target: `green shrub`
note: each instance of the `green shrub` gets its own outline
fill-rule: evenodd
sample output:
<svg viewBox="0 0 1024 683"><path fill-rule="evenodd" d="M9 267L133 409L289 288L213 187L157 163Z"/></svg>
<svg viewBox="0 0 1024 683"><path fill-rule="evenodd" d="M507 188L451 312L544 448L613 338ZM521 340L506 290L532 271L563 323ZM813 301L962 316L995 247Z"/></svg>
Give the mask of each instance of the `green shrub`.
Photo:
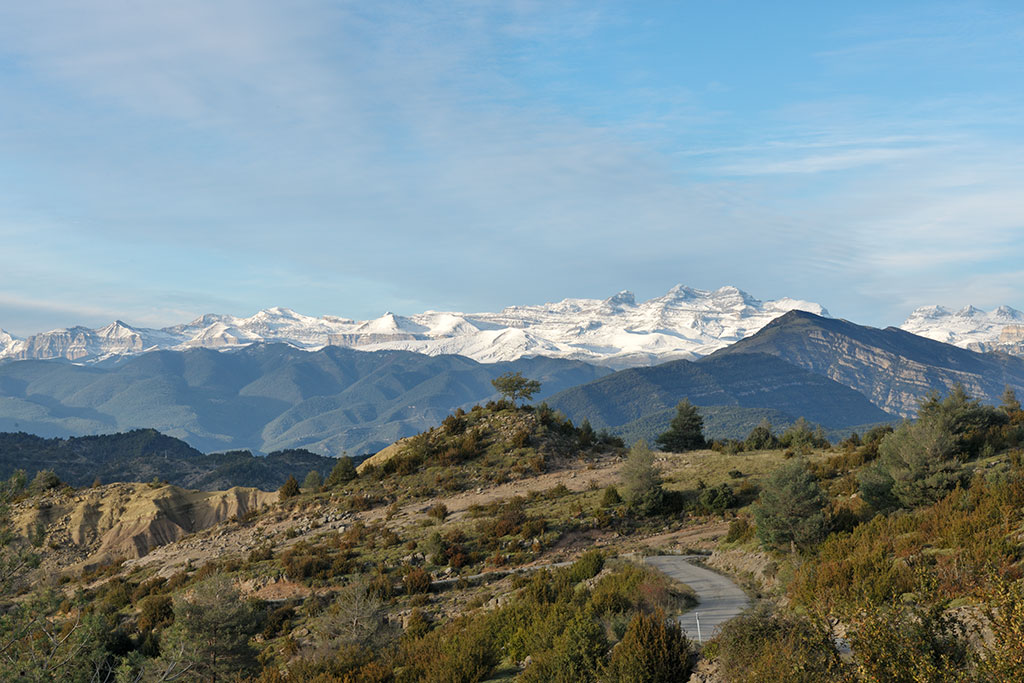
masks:
<svg viewBox="0 0 1024 683"><path fill-rule="evenodd" d="M419 567L415 567L408 570L403 578L403 584L406 590L409 595L420 594L429 592L432 583L430 574L425 570Z"/></svg>
<svg viewBox="0 0 1024 683"><path fill-rule="evenodd" d="M805 618L773 612L770 606L763 604L723 625L720 635L716 639L715 658L723 679L731 683L821 683L840 680L841 665L828 630L817 623Z"/></svg>
<svg viewBox="0 0 1024 683"><path fill-rule="evenodd" d="M605 560L604 555L600 550L593 550L584 554L569 567L569 575L571 583L577 583L597 576L603 568Z"/></svg>
<svg viewBox="0 0 1024 683"><path fill-rule="evenodd" d="M164 627L172 622L174 618L174 609L173 600L170 595L149 595L140 602L140 613L137 624L139 630L143 632Z"/></svg>
<svg viewBox="0 0 1024 683"><path fill-rule="evenodd" d="M443 521L448 515L448 508L443 502L439 502L428 509L427 514L430 517L439 521Z"/></svg>
<svg viewBox="0 0 1024 683"><path fill-rule="evenodd" d="M689 659L690 645L677 622L668 620L661 611L649 615L640 613L633 617L621 641L612 651L611 657L603 677L610 683L633 683L639 681L647 683L673 683L687 680L691 671Z"/></svg>
<svg viewBox="0 0 1024 683"><path fill-rule="evenodd" d="M746 517L738 517L730 522L729 528L724 540L727 543L740 543L745 542L753 538L754 534L754 528Z"/></svg>
<svg viewBox="0 0 1024 683"><path fill-rule="evenodd" d="M602 507L611 507L621 503L622 499L617 489L614 485L610 485L605 488L601 503Z"/></svg>

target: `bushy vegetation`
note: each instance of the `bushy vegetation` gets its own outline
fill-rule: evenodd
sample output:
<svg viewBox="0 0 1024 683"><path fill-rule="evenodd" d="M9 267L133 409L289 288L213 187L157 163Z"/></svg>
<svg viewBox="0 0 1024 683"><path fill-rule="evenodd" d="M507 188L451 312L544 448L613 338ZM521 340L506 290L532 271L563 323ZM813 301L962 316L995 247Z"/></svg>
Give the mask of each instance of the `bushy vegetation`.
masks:
<svg viewBox="0 0 1024 683"><path fill-rule="evenodd" d="M117 561L64 578L64 591L29 584L30 572L55 539L45 531L13 530L10 515L0 515L0 677L48 680L222 679L232 675L268 683L295 681L480 681L513 677L525 681L685 681L696 653L671 617L691 606L693 598L663 575L590 548L599 543L648 553L637 540L658 538L697 523L722 535L723 549L744 557L757 547L771 585L749 587L768 599L728 625L703 651L725 681L1011 681L1024 662L1024 547L1024 458L1018 442L1024 417L1011 394L995 409L956 393L927 400L916 423L854 434L832 447L811 424L798 421L776 437L770 424L758 425L742 444L744 456L713 452L654 454L643 442L624 453L586 424L577 426L543 404L533 408L500 401L449 415L439 426L394 448L394 459L356 472L350 459L331 461L331 468L296 468L262 520L279 525L273 534L255 528L246 551L178 569L172 576ZM42 514L61 497L82 496L45 471L31 480L22 471L0 486L1 500ZM950 467L928 469L908 454L928 443L920 425L940 425ZM447 491L478 495L484 487L514 481L520 494L485 495L472 506ZM884 497L871 498L868 471L886 473L893 480ZM530 486L533 476L573 467L562 482ZM544 566L567 547L578 559L568 567ZM839 635L854 654L840 657L835 643ZM241 530L254 523L248 516L225 524ZM616 479L607 471L624 459Z"/></svg>
<svg viewBox="0 0 1024 683"><path fill-rule="evenodd" d="M371 471L375 476L408 475L433 470L439 478L436 483L449 490L458 490L468 485L465 478L478 472L492 482L517 478L529 473L541 473L547 469L549 459L566 459L599 452L603 449L618 447L622 444L608 435L595 433L588 423L580 428L546 405L517 407L511 401L501 400L466 411L460 409L443 420L440 426L405 440L394 455Z"/></svg>
<svg viewBox="0 0 1024 683"><path fill-rule="evenodd" d="M761 608L728 624L707 654L717 659L725 681L1004 681L1018 678L1024 664L1024 550L1019 530L1024 526L1024 461L1019 449L1024 416L1012 392L1006 391L1001 407L983 406L957 387L947 397L931 396L922 404L917 421L849 437L832 454L810 466L794 458L771 476L754 511L757 534L765 548L803 550L799 558L789 562L783 588L791 608ZM833 625L841 623L853 657L837 658ZM742 517L731 525L726 541L735 544L751 532ZM833 478L831 489L842 490L831 502L813 473ZM796 537L809 529L802 544Z"/></svg>
<svg viewBox="0 0 1024 683"><path fill-rule="evenodd" d="M913 508L936 502L965 480L964 462L986 454L992 455L1008 446L1017 446L1024 438L1024 428L1017 417L1021 410L1014 407L1015 397L1010 391L1004 400L1007 404L1002 409L983 405L969 397L959 384L945 399L933 394L921 405L916 422L903 424L878 444L878 460L860 474L860 487L865 499L879 510L890 510L898 507Z"/></svg>

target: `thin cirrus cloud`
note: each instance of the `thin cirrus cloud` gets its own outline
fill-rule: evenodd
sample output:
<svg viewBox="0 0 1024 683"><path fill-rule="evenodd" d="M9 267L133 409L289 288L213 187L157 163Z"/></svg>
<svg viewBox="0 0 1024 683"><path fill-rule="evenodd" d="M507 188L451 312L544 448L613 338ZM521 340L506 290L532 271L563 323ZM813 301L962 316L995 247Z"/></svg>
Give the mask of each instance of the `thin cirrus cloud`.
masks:
<svg viewBox="0 0 1024 683"><path fill-rule="evenodd" d="M1019 254L1021 129L1012 115L1021 99L1004 78L1015 51L1009 38L1020 17L1000 14L994 43L978 39L994 22L976 6L948 8L922 30L884 6L815 11L813 31L795 32L795 7L767 15L756 32L723 6L628 9L613 3L496 3L184 2L144 4L112 0L81 3L40 1L0 7L0 116L0 270L5 271L0 326L25 335L38 325L102 324L110 313L145 324L166 324L213 310L242 314L279 304L309 313L364 317L430 308L477 310L577 296L606 296L625 287L653 297L679 281L699 288L735 284L761 297L791 296L819 301L838 314L872 323L892 323L940 292L948 305L1024 304L1005 298L1016 272L1006 256ZM967 65L956 61L957 26L970 26ZM931 74L948 66L951 79L940 86ZM763 49L773 50L772 70L765 70Z"/></svg>

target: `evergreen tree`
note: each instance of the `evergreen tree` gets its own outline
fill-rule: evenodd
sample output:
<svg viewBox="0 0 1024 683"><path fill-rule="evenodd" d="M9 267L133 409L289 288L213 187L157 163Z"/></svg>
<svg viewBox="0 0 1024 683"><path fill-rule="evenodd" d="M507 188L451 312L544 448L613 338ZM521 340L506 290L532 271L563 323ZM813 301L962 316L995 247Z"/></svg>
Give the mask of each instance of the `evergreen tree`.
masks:
<svg viewBox="0 0 1024 683"><path fill-rule="evenodd" d="M332 488L338 486L357 477L357 471L350 457L342 455L338 458L325 483L325 487Z"/></svg>
<svg viewBox="0 0 1024 683"><path fill-rule="evenodd" d="M1007 415L1012 416L1013 414L1021 411L1021 404L1012 388L1007 385L1001 397L1001 408Z"/></svg>
<svg viewBox="0 0 1024 683"><path fill-rule="evenodd" d="M190 589L186 595L175 600L173 625L164 632L160 640L160 657L151 663L151 672L160 680L201 680L208 681L229 680L253 670L257 665L256 652L249 642L257 627L256 610L251 601L243 600L231 580L223 575L215 575Z"/></svg>
<svg viewBox="0 0 1024 683"><path fill-rule="evenodd" d="M671 422L668 430L657 437L656 444L663 450L673 452L683 452L705 447L706 443L703 433L703 418L689 400L685 398L677 405L677 413Z"/></svg>
<svg viewBox="0 0 1024 683"><path fill-rule="evenodd" d="M612 651L604 679L610 683L632 683L642 681L646 683L671 683L688 680L691 670L689 655L690 644L676 620L668 620L662 612L658 611L652 614L639 613L631 620L621 641Z"/></svg>
<svg viewBox="0 0 1024 683"><path fill-rule="evenodd" d="M899 506L913 508L934 503L950 492L963 478L960 457L957 451L957 440L950 427L948 419L933 416L914 423L905 423L879 443L879 459L859 475L862 497L877 509L883 511Z"/></svg>
<svg viewBox="0 0 1024 683"><path fill-rule="evenodd" d="M806 461L800 458L789 461L778 469L769 477L753 510L757 535L765 547L777 549L806 550L817 544L825 536L826 526L824 511L827 500L814 477L808 469Z"/></svg>
<svg viewBox="0 0 1024 683"><path fill-rule="evenodd" d="M812 424L803 417L799 417L779 438L779 444L786 448L790 448L801 453L808 454L815 448L826 448L831 445L820 426L812 430Z"/></svg>
<svg viewBox="0 0 1024 683"><path fill-rule="evenodd" d="M641 440L634 444L629 453L621 471L623 486L627 503L641 514L648 515L656 513L661 507L664 497L660 474L654 464L654 455L645 442Z"/></svg>
<svg viewBox="0 0 1024 683"><path fill-rule="evenodd" d="M63 483L52 470L46 469L39 470L29 485L29 492L34 495L39 494L45 491L62 486Z"/></svg>
<svg viewBox="0 0 1024 683"><path fill-rule="evenodd" d="M528 401L540 390L541 384L539 381L529 379L524 377L520 371L506 373L492 380L492 384L497 391L505 398L514 402L520 399Z"/></svg>
<svg viewBox="0 0 1024 683"><path fill-rule="evenodd" d="M755 427L754 427L744 442L744 450L765 450L779 447L778 438L774 435L771 423L765 418Z"/></svg>
<svg viewBox="0 0 1024 683"><path fill-rule="evenodd" d="M279 488L279 500L283 501L300 493L300 488L298 483L294 476L289 476L285 483Z"/></svg>
<svg viewBox="0 0 1024 683"><path fill-rule="evenodd" d="M1004 408L1015 400L1012 392L1003 396L1004 406L1002 410L982 404L968 396L962 385L957 384L944 399L936 392L932 392L920 405L917 422L906 422L878 442L878 460L858 475L862 497L877 509L882 511L899 507L913 508L931 504L941 499L966 478L961 464L969 458L978 456L988 449L993 449L1000 443L1002 427L1010 420Z"/></svg>
<svg viewBox="0 0 1024 683"><path fill-rule="evenodd" d="M322 476L317 470L311 470L306 476L303 483L302 488L309 491L318 492L323 484Z"/></svg>

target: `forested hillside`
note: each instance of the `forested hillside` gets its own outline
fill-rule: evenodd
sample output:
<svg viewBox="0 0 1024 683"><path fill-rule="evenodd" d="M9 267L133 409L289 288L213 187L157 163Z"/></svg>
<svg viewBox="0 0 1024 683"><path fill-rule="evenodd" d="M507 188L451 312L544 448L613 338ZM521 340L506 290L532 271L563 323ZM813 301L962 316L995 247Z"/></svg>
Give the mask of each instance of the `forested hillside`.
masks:
<svg viewBox="0 0 1024 683"><path fill-rule="evenodd" d="M769 355L744 354L695 362L675 361L647 368L636 368L620 371L589 383L563 391L548 399L548 403L577 421L588 419L595 428L606 428L632 434L664 429L670 412L681 399L687 398L696 405L709 408L708 435L714 438L741 438L766 417L777 424L785 424L802 417L832 429L889 421L895 418L875 406L860 393L820 375L808 371ZM648 428L643 422L660 423Z"/></svg>
<svg viewBox="0 0 1024 683"><path fill-rule="evenodd" d="M205 455L182 441L150 429L143 429L118 434L48 439L24 433L0 433L0 477L9 477L19 469L31 477L41 470L51 471L62 481L73 486L87 486L95 482L107 483L157 480L183 487L206 490L218 490L238 486L275 490L290 477L314 470L326 477L338 461L301 449L282 450L262 457L245 450Z"/></svg>

